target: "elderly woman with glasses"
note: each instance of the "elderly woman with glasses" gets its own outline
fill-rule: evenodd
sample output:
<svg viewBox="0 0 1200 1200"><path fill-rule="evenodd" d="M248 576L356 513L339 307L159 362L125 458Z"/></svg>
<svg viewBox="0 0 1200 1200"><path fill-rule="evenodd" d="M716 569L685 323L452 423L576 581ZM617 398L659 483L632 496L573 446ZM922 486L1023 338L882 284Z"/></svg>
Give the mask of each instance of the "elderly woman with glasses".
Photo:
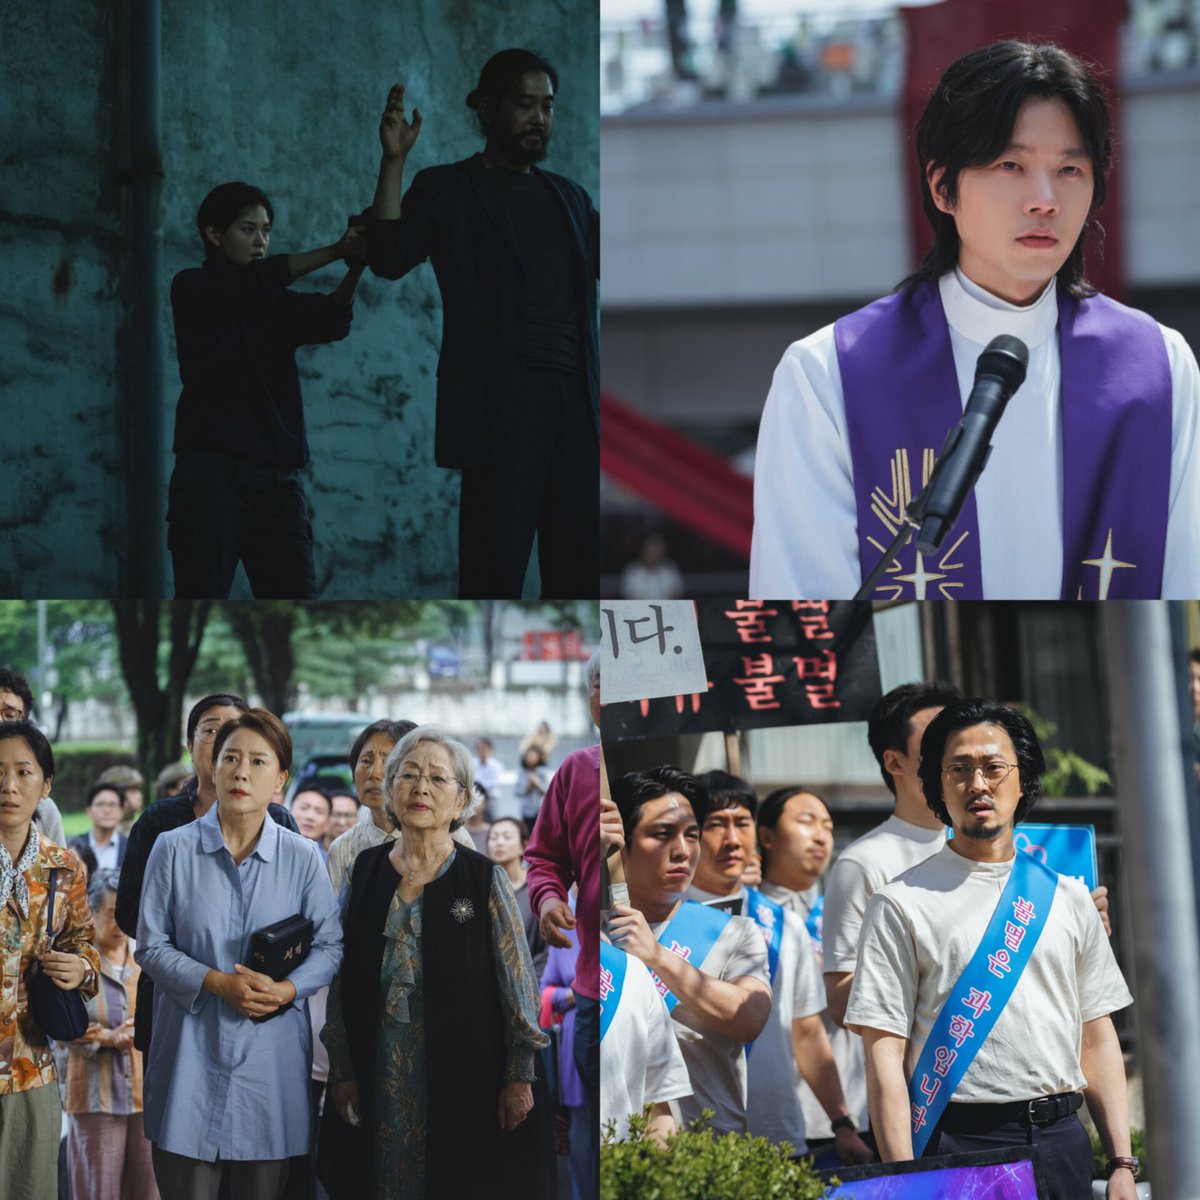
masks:
<svg viewBox="0 0 1200 1200"><path fill-rule="evenodd" d="M346 955L331 992L323 1039L330 1051L330 1093L341 1123L342 1161L324 1172L332 1196L371 1194L383 1200L417 1200L516 1197L527 1200L554 1194L554 1158L545 1083L536 1077L537 1053L548 1041L538 1027L538 985L517 908L505 869L451 838L476 808L472 760L466 747L429 725L415 728L400 740L386 761L383 792L400 837L360 852L341 894Z"/></svg>

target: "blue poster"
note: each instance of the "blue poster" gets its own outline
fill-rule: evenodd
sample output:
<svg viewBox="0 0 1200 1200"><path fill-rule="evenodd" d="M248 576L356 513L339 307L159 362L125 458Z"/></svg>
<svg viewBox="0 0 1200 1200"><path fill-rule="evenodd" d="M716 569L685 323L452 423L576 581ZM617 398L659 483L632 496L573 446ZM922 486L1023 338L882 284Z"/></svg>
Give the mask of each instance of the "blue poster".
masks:
<svg viewBox="0 0 1200 1200"><path fill-rule="evenodd" d="M1095 831L1093 825L1056 825L1022 822L1016 826L1014 841L1017 850L1029 853L1059 874L1080 879L1090 891L1098 887L1098 874Z"/></svg>
<svg viewBox="0 0 1200 1200"><path fill-rule="evenodd" d="M1098 886L1098 872L1095 831L1092 825L1057 825L1022 822L1016 826L1014 838L1015 849L1031 854L1059 874L1080 879L1091 892ZM953 837L953 829L948 829L948 839Z"/></svg>

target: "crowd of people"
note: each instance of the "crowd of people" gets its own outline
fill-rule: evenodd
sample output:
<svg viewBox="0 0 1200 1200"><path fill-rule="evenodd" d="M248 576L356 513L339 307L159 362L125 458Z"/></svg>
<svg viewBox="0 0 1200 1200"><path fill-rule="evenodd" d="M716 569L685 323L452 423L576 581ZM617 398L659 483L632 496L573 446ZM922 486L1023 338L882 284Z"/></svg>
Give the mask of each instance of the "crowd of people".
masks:
<svg viewBox="0 0 1200 1200"><path fill-rule="evenodd" d="M143 806L144 778L129 766L105 772L85 793L90 830L66 842L53 799L54 753L30 715L34 697L19 673L0 670L0 930L6 956L0 999L0 1195L10 1199L129 1200L228 1196L281 1200L375 1196L383 1199L558 1196L561 1154L575 1200L596 1196L599 1005L597 954L599 746L584 747L548 770L529 817L487 820L488 795L465 743L435 725L386 718L366 725L348 751L353 787L330 777L305 778L288 794L293 742L281 718L231 693L207 695L191 707L184 731L191 769L156 781L166 794ZM546 725L529 735L544 766L554 739ZM599 655L588 664L589 699L598 723Z"/></svg>
<svg viewBox="0 0 1200 1200"><path fill-rule="evenodd" d="M911 683L888 691L870 711L867 740L895 802L891 816L834 856L834 812L817 793L798 784L759 798L753 786L721 771L697 777L668 765L616 777L601 804L601 852L625 887L601 915L602 1046L601 1127L605 1137L628 1138L631 1117L645 1114L647 1136L662 1139L706 1114L711 1132L761 1135L824 1168L1013 1146L1036 1146L1047 1200L1084 1200L1092 1195L1090 1140L1076 1113L1085 1101L1109 1160L1109 1200L1135 1195L1124 1063L1110 1014L1133 1002L1110 948L1107 891L1055 873L1014 847L1014 828L1034 806L1046 766L1034 730L1019 709L963 697L947 683Z"/></svg>

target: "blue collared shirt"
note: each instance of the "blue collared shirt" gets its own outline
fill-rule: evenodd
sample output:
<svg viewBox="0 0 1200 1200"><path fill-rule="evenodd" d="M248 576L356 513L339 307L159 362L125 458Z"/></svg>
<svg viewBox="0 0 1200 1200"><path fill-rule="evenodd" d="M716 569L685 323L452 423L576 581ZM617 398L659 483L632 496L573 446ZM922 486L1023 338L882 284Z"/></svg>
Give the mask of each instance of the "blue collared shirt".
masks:
<svg viewBox="0 0 1200 1200"><path fill-rule="evenodd" d="M174 1153L201 1160L271 1160L307 1154L310 1142L309 1082L312 1052L311 1031L305 998L331 981L341 960L341 926L332 887L314 843L266 819L256 848L237 866L224 843L216 805L198 821L161 835L154 844L144 878L135 958L155 983L154 1027L144 1086L145 1133L152 1143ZM251 933L300 912L314 922L311 954L288 976L298 993L295 1006L267 1022L255 1023L201 987L209 969L232 972L236 963L246 964Z"/></svg>

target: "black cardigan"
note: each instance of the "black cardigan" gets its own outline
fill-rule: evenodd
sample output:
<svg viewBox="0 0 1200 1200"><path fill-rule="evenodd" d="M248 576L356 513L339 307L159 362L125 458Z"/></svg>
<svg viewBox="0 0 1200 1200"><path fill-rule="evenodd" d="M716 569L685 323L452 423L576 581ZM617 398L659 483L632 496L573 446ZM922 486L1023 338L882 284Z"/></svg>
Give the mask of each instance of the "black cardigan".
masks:
<svg viewBox="0 0 1200 1200"><path fill-rule="evenodd" d="M511 1197L515 1200L538 1200L555 1194L555 1168L548 1095L544 1079L534 1081L534 1109L516 1131L503 1133L496 1114L507 1058L488 903L495 866L486 857L460 846L447 872L424 887L421 942L426 1053L426 1200ZM368 1194L373 1160L370 1132L374 1124L375 1060L380 1013L380 984L387 913L399 879L388 858L391 842L362 851L355 861L345 918L341 989L342 1006L363 1116L362 1130L352 1131L339 1120L332 1102L327 1103L322 1129L324 1175L332 1178L331 1196Z"/></svg>

